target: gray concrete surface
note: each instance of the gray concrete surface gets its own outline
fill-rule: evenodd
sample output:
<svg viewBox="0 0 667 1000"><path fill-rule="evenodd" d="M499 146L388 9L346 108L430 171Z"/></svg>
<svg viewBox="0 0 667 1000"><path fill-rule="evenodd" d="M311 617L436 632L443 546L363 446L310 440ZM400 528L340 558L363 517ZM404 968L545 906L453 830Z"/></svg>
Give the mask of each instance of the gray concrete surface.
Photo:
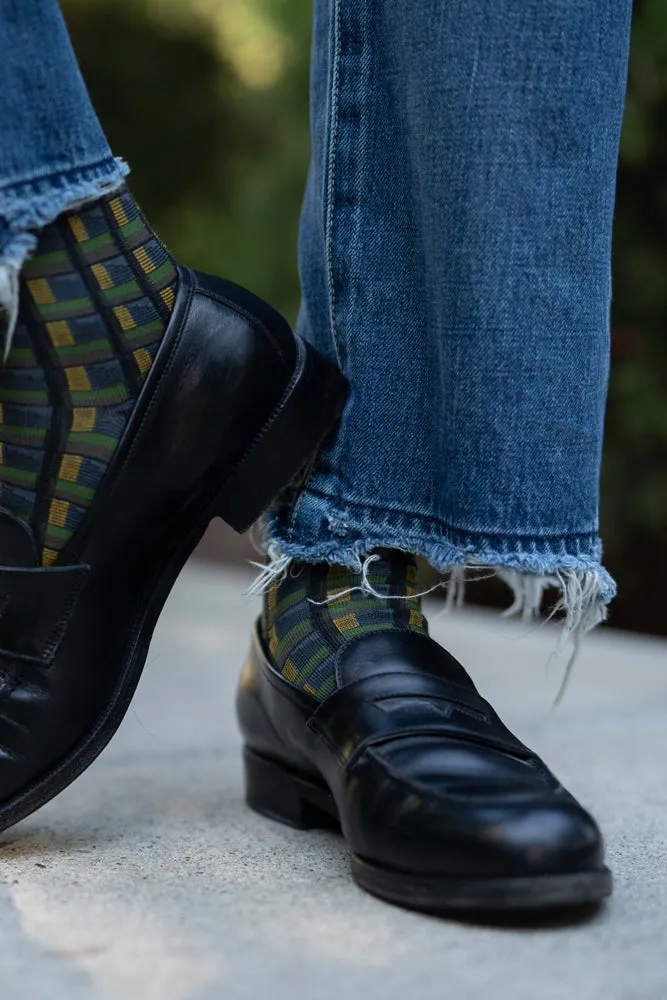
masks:
<svg viewBox="0 0 667 1000"><path fill-rule="evenodd" d="M535 628L520 638L522 626L473 611L432 620L433 632L466 662L480 687L524 740L531 741L572 789L596 812L606 832L617 889L611 904L595 919L581 926L518 929L469 926L401 911L366 896L351 883L343 842L330 833L293 831L249 813L243 802L238 740L233 718L233 689L256 607L241 598L245 575L192 566L184 573L161 619L137 700L109 750L59 799L0 838L0 985L3 1000L218 1000L289 1000L491 998L502 1000L667 1000L667 643L606 632L593 636L582 655L562 707L551 711L560 671L544 668L555 638L552 627Z"/></svg>

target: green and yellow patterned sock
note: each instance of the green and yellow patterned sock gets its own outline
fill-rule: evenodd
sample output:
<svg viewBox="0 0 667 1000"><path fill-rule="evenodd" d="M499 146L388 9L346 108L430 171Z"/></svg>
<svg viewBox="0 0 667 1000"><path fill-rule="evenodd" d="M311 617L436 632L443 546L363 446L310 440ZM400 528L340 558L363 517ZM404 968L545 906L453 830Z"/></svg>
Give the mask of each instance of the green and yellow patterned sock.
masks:
<svg viewBox="0 0 667 1000"><path fill-rule="evenodd" d="M123 433L166 328L174 303L177 279L176 264L143 217L127 188L60 217L40 232L37 249L22 271L18 323L6 365L0 371L0 505L28 522L36 535L44 565L53 565L85 516Z"/></svg>
<svg viewBox="0 0 667 1000"><path fill-rule="evenodd" d="M345 641L370 633L397 629L414 631L427 636L428 629L417 593L417 567L413 557L400 552L383 550L369 568L367 579L374 591L401 599L390 599L365 593L360 588L363 575L341 566L301 563L293 565L283 581L272 583L265 597L262 619L262 632L274 665L288 681L319 699L327 697L335 688L335 655Z"/></svg>

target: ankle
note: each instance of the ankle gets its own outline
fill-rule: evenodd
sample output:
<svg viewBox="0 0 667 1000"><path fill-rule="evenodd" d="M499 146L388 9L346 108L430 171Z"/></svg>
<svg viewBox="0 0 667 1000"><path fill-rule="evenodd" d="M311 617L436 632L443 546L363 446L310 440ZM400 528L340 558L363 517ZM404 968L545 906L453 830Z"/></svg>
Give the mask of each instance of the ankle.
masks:
<svg viewBox="0 0 667 1000"><path fill-rule="evenodd" d="M326 697L335 686L335 656L342 643L373 632L400 630L429 634L418 593L417 568L414 557L404 553L384 550L370 556L360 570L337 565L294 563L282 580L273 582L266 593L262 618L262 631L274 664L288 680L317 697Z"/></svg>
<svg viewBox="0 0 667 1000"><path fill-rule="evenodd" d="M36 253L26 262L20 277L20 305L14 341L0 379L0 404L4 409L0 423L0 503L31 526L46 566L55 563L83 519L105 473L159 347L173 308L177 278L175 263L144 218L126 187L72 212L65 212L40 232Z"/></svg>

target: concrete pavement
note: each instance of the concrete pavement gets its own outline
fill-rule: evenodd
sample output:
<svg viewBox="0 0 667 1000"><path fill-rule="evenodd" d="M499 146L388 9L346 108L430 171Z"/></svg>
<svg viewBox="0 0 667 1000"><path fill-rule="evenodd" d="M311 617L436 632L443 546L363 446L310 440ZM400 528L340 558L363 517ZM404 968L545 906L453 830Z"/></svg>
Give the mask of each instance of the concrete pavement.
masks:
<svg viewBox="0 0 667 1000"><path fill-rule="evenodd" d="M523 627L477 610L432 620L432 632L466 663L479 686L518 735L542 753L566 784L594 810L606 832L617 893L602 914L582 926L517 929L469 926L401 911L365 895L351 883L343 842L331 833L294 831L249 813L243 802L238 738L233 717L233 689L256 608L240 595L248 575L192 565L183 575L163 615L136 700L113 744L79 781L54 802L0 838L0 985L3 1000L330 1000L365 997L369 1000L667 1000L667 643L601 630L586 645L561 708L551 711L561 674L545 665L555 640L552 627L536 627L519 639Z"/></svg>

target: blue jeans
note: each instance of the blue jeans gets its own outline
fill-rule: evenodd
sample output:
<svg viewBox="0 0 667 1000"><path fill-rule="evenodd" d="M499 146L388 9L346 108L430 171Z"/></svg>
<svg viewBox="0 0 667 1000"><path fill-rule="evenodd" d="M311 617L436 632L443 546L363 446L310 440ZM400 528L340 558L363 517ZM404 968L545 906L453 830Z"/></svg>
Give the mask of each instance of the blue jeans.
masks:
<svg viewBox="0 0 667 1000"><path fill-rule="evenodd" d="M378 545L424 554L437 569L491 566L514 585L518 605L531 610L547 580L559 583L570 626L579 629L600 619L615 587L602 565L598 526L599 471L609 355L610 251L617 155L625 86L632 0L316 0L311 93L313 156L303 212L299 257L304 294L298 331L339 363L352 384L350 400L337 438L324 450L296 499L272 511L267 528L275 565L283 567L290 558L355 565ZM19 267L37 228L75 201L93 196L121 181L126 169L111 154L79 75L55 0L0 0L0 59L5 83L0 100L0 282Z"/></svg>
<svg viewBox="0 0 667 1000"><path fill-rule="evenodd" d="M304 295L298 331L339 363L351 382L351 395L338 436L322 454L297 500L273 513L268 529L274 555L309 560L354 564L376 546L394 546L424 555L437 569L491 566L514 586L517 609L534 611L547 579L560 585L569 627L580 632L600 619L616 588L602 565L598 526L599 475L609 359L610 261L618 145L626 82L632 0L316 0L311 100L313 155L302 218L299 261Z"/></svg>
<svg viewBox="0 0 667 1000"><path fill-rule="evenodd" d="M19 270L27 254L37 246L35 231L53 220L61 211L119 187L128 171L127 165L113 156L83 83L57 0L0 0L0 63L2 78L0 93L0 332L4 341L16 318Z"/></svg>

